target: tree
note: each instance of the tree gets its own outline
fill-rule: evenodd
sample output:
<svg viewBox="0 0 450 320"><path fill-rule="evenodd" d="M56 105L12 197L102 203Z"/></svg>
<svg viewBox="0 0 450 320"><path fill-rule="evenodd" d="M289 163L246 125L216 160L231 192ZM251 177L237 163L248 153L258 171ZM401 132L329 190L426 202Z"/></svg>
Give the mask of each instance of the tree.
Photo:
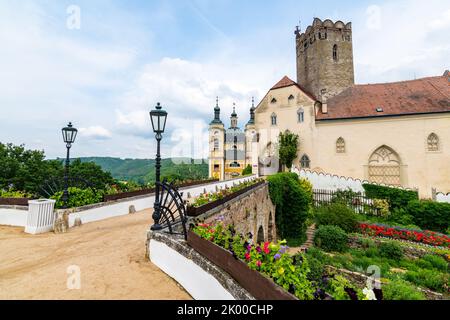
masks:
<svg viewBox="0 0 450 320"><path fill-rule="evenodd" d="M284 133L280 133L279 140L279 155L281 164L286 166L290 172L294 159L297 158L297 152L298 146L299 136L288 131Z"/></svg>
<svg viewBox="0 0 450 320"><path fill-rule="evenodd" d="M4 144L0 143L0 189L8 190L23 191L36 195L40 194L47 181L62 181L64 176L64 171L63 160L46 160L44 151L30 150L26 150L24 145L16 146L12 144ZM83 179L97 189L105 189L106 185L114 183L114 180L110 173L103 171L101 167L93 163L83 163L78 159L72 161L70 165L70 176ZM59 187L63 185L60 182Z"/></svg>
<svg viewBox="0 0 450 320"><path fill-rule="evenodd" d="M45 179L62 173L62 166L56 161L46 161L44 151L26 150L24 145L16 146L12 144L4 144L0 143L0 189L10 190L25 191L29 193L36 193L39 189Z"/></svg>
<svg viewBox="0 0 450 320"><path fill-rule="evenodd" d="M251 165L249 165L243 170L242 175L242 176L251 175L253 173Z"/></svg>

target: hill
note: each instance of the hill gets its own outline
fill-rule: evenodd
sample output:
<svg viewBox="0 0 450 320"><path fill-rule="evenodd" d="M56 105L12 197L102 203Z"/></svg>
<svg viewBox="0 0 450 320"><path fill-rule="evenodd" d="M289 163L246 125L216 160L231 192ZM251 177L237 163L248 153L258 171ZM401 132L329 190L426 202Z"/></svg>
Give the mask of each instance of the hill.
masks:
<svg viewBox="0 0 450 320"><path fill-rule="evenodd" d="M93 162L102 167L102 169L111 173L113 177L119 180L123 180L134 181L138 183L145 183L154 182L155 178L155 159L124 159L108 157L83 157L79 159L83 162ZM176 158L172 159L163 159L161 162L161 178L168 177L181 180L195 180L208 178L208 165L206 160L196 160L194 165L194 160L187 158Z"/></svg>

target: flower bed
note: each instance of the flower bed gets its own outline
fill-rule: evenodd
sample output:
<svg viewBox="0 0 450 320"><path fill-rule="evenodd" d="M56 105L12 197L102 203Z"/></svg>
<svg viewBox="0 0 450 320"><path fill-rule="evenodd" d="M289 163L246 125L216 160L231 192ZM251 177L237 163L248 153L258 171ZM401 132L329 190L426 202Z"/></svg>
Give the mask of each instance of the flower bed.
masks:
<svg viewBox="0 0 450 320"><path fill-rule="evenodd" d="M243 262L233 257L233 254L225 250L211 242L203 239L192 231L190 231L188 235L188 244L205 257L225 271L232 277L255 298L259 300L295 300L296 298L291 294L287 292L277 285L271 280L260 273L251 269Z"/></svg>
<svg viewBox="0 0 450 320"><path fill-rule="evenodd" d="M423 244L440 247L450 248L450 237L446 235L440 233L429 231L411 230L403 228L397 227L393 227L380 224L373 224L361 223L359 226L359 230L362 234L371 236L384 237L404 240L421 243Z"/></svg>
<svg viewBox="0 0 450 320"><path fill-rule="evenodd" d="M208 193L200 195L195 201L195 202L187 207L187 215L192 217L196 217L202 214L207 212L212 209L229 201L245 193L266 183L264 180L259 179L245 182L233 187L225 189L215 193Z"/></svg>
<svg viewBox="0 0 450 320"><path fill-rule="evenodd" d="M257 299L293 299L312 300L314 296L314 289L311 283L307 278L309 271L308 263L302 256L292 257L287 253L288 246L284 246L285 242L273 243L267 242L260 245L252 244L252 235L248 234L248 238L236 233L233 225L226 228L220 223L214 226L207 224L200 224L191 230L188 237L188 242L198 251L227 272Z"/></svg>

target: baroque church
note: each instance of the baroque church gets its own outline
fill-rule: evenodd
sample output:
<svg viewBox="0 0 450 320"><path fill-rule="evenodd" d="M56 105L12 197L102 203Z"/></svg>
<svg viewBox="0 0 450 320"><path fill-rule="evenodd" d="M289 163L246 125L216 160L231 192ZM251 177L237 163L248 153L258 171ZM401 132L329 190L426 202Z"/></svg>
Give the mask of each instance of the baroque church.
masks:
<svg viewBox="0 0 450 320"><path fill-rule="evenodd" d="M355 84L354 77L352 34L352 23L335 22L316 18L305 31L296 30L297 83L285 76L269 90L262 100L255 106L253 101L250 111L250 119L243 130L238 127L238 117L234 109L230 119L230 128L226 128L220 117L220 108L217 100L214 112L215 116L209 127L210 146L209 159L209 175L222 180L238 177L249 164L254 173L263 176L271 175L284 169L280 165L277 149L279 133L289 131L299 135L298 156L293 165L297 168L391 185L418 189L422 198L430 197L433 189L445 193L450 192L450 74L447 70L443 75L407 81L363 85Z"/></svg>

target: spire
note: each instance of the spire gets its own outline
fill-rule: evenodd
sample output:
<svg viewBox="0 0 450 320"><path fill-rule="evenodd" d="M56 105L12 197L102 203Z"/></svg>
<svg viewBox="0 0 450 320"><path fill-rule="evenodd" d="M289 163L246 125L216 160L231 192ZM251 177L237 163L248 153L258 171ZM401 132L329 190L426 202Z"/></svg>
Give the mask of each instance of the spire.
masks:
<svg viewBox="0 0 450 320"><path fill-rule="evenodd" d="M214 109L214 120L209 124L223 124L221 120L220 119L220 112L219 101L219 97L216 97L216 105Z"/></svg>
<svg viewBox="0 0 450 320"><path fill-rule="evenodd" d="M238 119L236 111L236 105L237 104L233 103L233 113L231 115L231 127L229 128L233 129L237 129L238 128L237 125Z"/></svg>
<svg viewBox="0 0 450 320"><path fill-rule="evenodd" d="M235 111L236 105L236 103L233 103L233 114L232 112L231 117L237 117L236 110Z"/></svg>
<svg viewBox="0 0 450 320"><path fill-rule="evenodd" d="M247 124L248 125L254 125L255 123L255 112L254 97L252 97L252 107L250 109L250 119Z"/></svg>

